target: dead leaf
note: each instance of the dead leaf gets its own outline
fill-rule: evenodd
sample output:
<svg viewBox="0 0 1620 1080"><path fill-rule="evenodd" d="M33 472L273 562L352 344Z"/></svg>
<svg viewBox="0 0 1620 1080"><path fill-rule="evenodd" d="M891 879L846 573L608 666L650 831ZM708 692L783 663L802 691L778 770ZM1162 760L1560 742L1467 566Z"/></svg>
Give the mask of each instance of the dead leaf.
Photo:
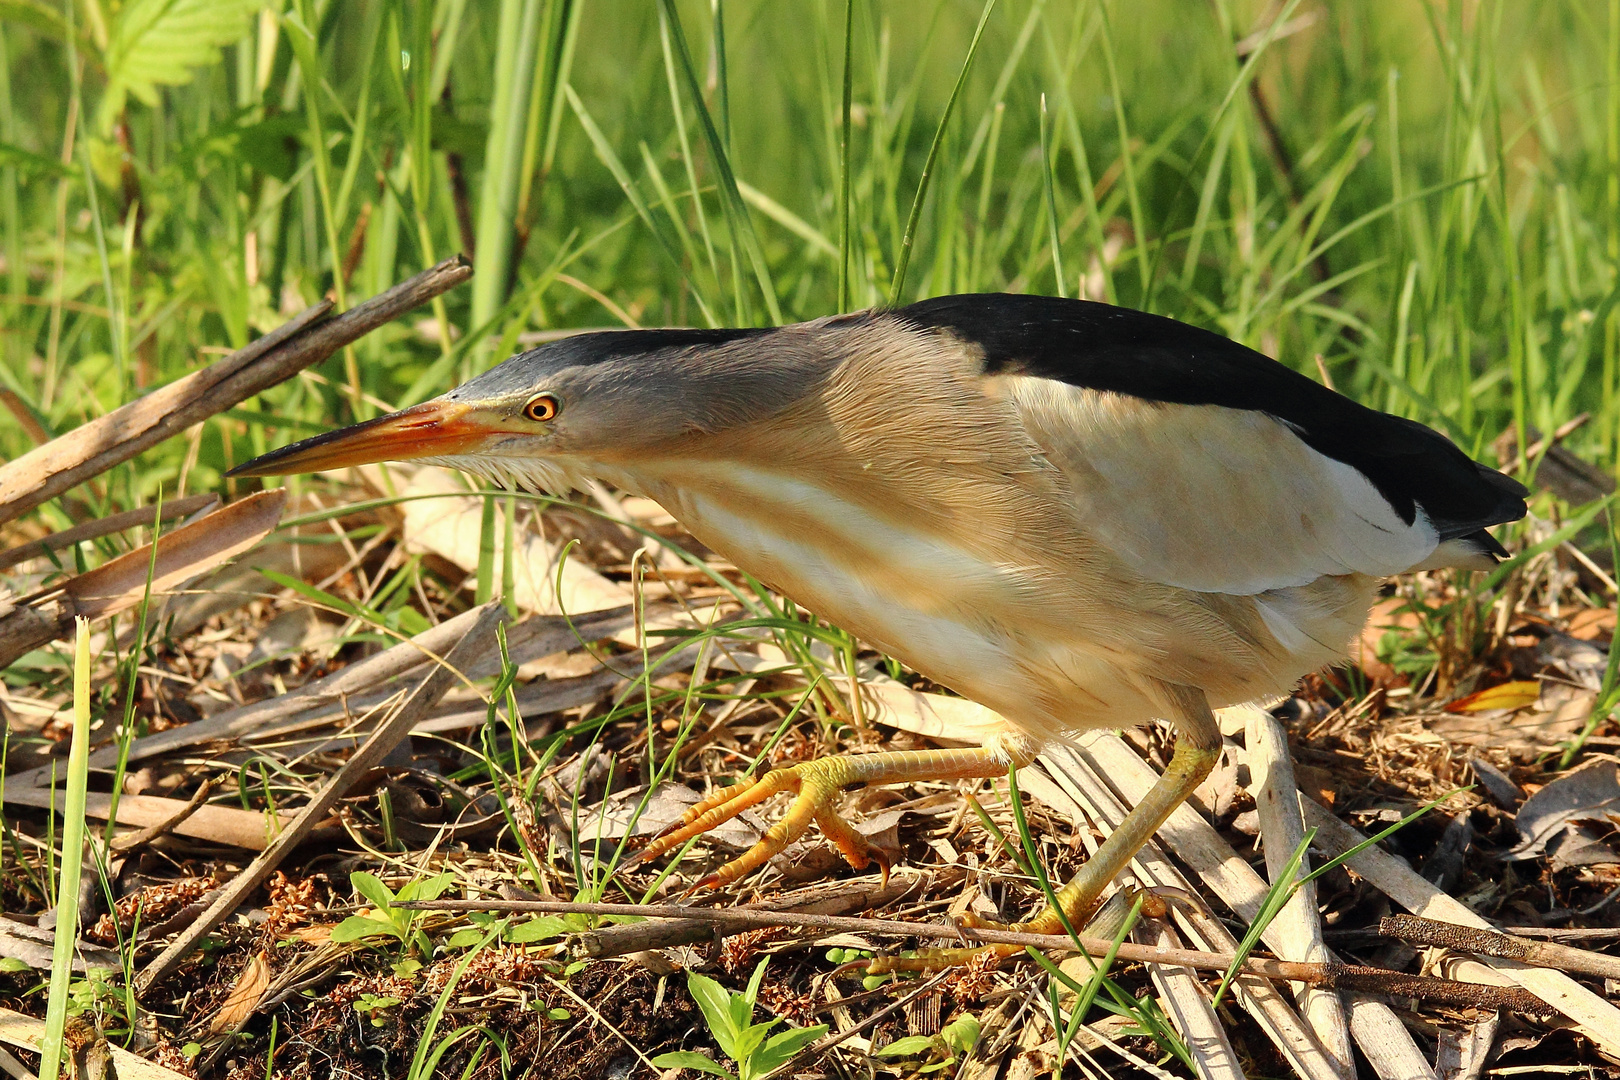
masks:
<svg viewBox="0 0 1620 1080"><path fill-rule="evenodd" d="M1576 613L1568 622L1566 632L1570 637L1607 646L1614 633L1616 626L1616 608L1587 608Z"/></svg>
<svg viewBox="0 0 1620 1080"><path fill-rule="evenodd" d="M406 551L436 554L469 573L478 565L484 499L471 495L452 471L435 467L420 467L411 472L403 493L404 537ZM572 555L561 563L560 591L558 585L559 548L532 531L519 534L513 560L515 603L519 609L546 614L594 612L623 606L632 600L625 587L607 579ZM505 528L496 527L495 565L502 566ZM411 498L426 495L441 496L432 498ZM376 475L363 469L363 475Z"/></svg>
<svg viewBox="0 0 1620 1080"><path fill-rule="evenodd" d="M1425 719L1426 729L1452 742L1475 747L1537 752L1557 745L1581 730L1591 713L1595 696L1590 690L1551 682L1544 685L1536 708L1514 710L1500 709L1461 713L1441 713Z"/></svg>
<svg viewBox="0 0 1620 1080"><path fill-rule="evenodd" d="M49 971L53 961L54 932L7 917L0 917L0 957L19 960L37 971ZM122 965L117 953L81 941L75 949L72 964L75 973L84 974L89 966L117 971Z"/></svg>
<svg viewBox="0 0 1620 1080"><path fill-rule="evenodd" d="M1517 814L1516 823L1522 839L1521 843L1502 857L1509 862L1540 857L1545 853L1550 842L1564 833L1570 824L1582 821L1610 821L1620 817L1620 770L1613 761L1599 760L1555 780L1539 790L1526 801Z"/></svg>
<svg viewBox="0 0 1620 1080"><path fill-rule="evenodd" d="M267 952L262 950L253 956L239 974L228 996L209 1023L208 1030L211 1035L219 1035L237 1029L252 1015L259 1001L270 982L270 969Z"/></svg>
<svg viewBox="0 0 1620 1080"><path fill-rule="evenodd" d="M1508 775L1492 763L1480 757L1469 758L1468 763L1477 781L1491 799L1500 807L1510 811L1514 810L1524 793Z"/></svg>
<svg viewBox="0 0 1620 1080"><path fill-rule="evenodd" d="M1468 695L1446 705L1445 711L1451 713L1472 713L1495 709L1515 710L1535 703L1540 698L1541 684L1536 680L1522 680L1503 683Z"/></svg>
<svg viewBox="0 0 1620 1080"><path fill-rule="evenodd" d="M1543 639L1536 648L1537 662L1564 674L1574 683L1590 690L1599 690L1608 659L1608 650L1568 635L1553 633Z"/></svg>
<svg viewBox="0 0 1620 1080"><path fill-rule="evenodd" d="M41 557L50 552L64 550L79 543L138 527L151 525L156 515L164 522L186 517L219 502L218 494L206 493L179 498L165 502L159 507L146 507L111 515L50 534L40 539L0 552L0 571L31 559Z"/></svg>

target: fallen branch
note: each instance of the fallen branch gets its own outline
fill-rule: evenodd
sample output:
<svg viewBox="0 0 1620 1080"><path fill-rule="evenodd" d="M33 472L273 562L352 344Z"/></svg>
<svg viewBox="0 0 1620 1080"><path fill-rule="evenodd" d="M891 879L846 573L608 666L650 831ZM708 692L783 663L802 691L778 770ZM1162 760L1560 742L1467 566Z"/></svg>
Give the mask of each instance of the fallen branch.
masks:
<svg viewBox="0 0 1620 1080"><path fill-rule="evenodd" d="M468 279L471 265L457 255L335 317L324 319L333 305L324 300L306 309L287 323L219 361L91 421L0 467L0 524L20 517L38 506L176 434L283 381L371 331Z"/></svg>
<svg viewBox="0 0 1620 1080"><path fill-rule="evenodd" d="M908 895L926 896L939 886L958 882L964 874L960 867L946 866L939 873L896 867L886 885L874 877L823 883L793 891L760 905L758 909L820 914L842 914L850 911L881 908ZM696 943L713 938L717 928L714 920L661 919L611 925L575 935L575 950L596 960L643 951Z"/></svg>
<svg viewBox="0 0 1620 1080"><path fill-rule="evenodd" d="M1620 978L1620 958L1550 942L1534 941L1493 930L1477 928L1410 915L1397 915L1381 918L1378 934L1419 945L1444 948L1476 955L1510 959L1537 966L1608 978Z"/></svg>
<svg viewBox="0 0 1620 1080"><path fill-rule="evenodd" d="M1490 965L1579 1024L1585 1034L1611 1054L1620 1054L1620 1010L1596 992L1557 970L1531 966L1493 957ZM1443 916L1446 921L1489 929L1481 915L1417 874L1405 861L1375 846L1364 847L1347 865L1407 911ZM1368 838L1310 799L1301 801L1308 825L1317 827L1316 845L1331 858L1361 845Z"/></svg>
<svg viewBox="0 0 1620 1080"><path fill-rule="evenodd" d="M1045 950L1083 951L1099 958L1114 950L1119 960L1225 972L1232 965L1233 955L1125 943L1117 946L1110 940L957 926L739 908L707 908L685 905L649 905L489 899L400 902L393 905L402 910L603 915L695 920L740 927L797 927L809 929L1023 945ZM1413 998L1462 1007L1499 1008L1525 1013L1547 1016L1553 1011L1535 995L1519 989L1453 981L1333 962L1294 962L1251 956L1238 969L1240 973L1333 989Z"/></svg>

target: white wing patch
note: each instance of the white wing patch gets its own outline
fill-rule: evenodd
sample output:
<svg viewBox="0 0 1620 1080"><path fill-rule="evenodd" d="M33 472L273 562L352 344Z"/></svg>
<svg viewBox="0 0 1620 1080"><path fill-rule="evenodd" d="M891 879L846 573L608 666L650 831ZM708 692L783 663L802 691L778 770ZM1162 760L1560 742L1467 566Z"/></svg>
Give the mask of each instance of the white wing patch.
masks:
<svg viewBox="0 0 1620 1080"><path fill-rule="evenodd" d="M1066 477L1082 527L1132 568L1150 579L1192 590L1245 596L1305 585L1323 576L1355 573L1384 577L1411 569L1430 557L1439 545L1438 534L1420 508L1413 524L1405 523L1363 473L1312 449L1281 421L1263 413L1219 407L1165 404L1024 375L991 378L989 392L1014 401L1031 435Z"/></svg>

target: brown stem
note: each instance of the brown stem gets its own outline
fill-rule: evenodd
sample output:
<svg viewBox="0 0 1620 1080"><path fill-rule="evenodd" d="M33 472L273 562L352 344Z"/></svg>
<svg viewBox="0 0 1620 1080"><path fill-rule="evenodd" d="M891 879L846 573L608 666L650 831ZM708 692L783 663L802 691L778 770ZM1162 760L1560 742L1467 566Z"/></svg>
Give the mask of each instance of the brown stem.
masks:
<svg viewBox="0 0 1620 1080"><path fill-rule="evenodd" d="M369 220L373 210L373 204L369 201L362 204L352 231L342 264L341 273L345 290L347 290L360 260L364 253L364 247Z"/></svg>
<svg viewBox="0 0 1620 1080"><path fill-rule="evenodd" d="M1378 933L1414 944L1444 948L1476 955L1510 959L1533 965L1608 978L1620 978L1620 958L1550 942L1536 941L1495 931L1452 924L1410 915L1396 915L1381 919Z"/></svg>
<svg viewBox="0 0 1620 1080"><path fill-rule="evenodd" d="M133 239L135 247L140 247L146 211L142 195L139 177L134 164L134 152L128 128L128 110L121 113L114 126L114 133L119 152L119 172L122 204L120 217L121 221L127 221L132 208L136 215Z"/></svg>
<svg viewBox="0 0 1620 1080"><path fill-rule="evenodd" d="M1182 949L1171 949L1079 936L1035 934L985 928L738 908L707 908L685 905L594 904L547 901L445 900L397 903L396 908L412 910L619 915L696 920L740 927L792 926L823 930L1016 944L1043 949L1083 951L1095 956L1107 956L1112 949L1120 960L1225 972L1232 965L1235 956ZM1239 973L1277 980L1295 981L1332 989L1357 990L1543 1015L1550 1014L1551 1008L1527 990L1431 978L1337 963L1305 963L1250 956L1238 968Z"/></svg>

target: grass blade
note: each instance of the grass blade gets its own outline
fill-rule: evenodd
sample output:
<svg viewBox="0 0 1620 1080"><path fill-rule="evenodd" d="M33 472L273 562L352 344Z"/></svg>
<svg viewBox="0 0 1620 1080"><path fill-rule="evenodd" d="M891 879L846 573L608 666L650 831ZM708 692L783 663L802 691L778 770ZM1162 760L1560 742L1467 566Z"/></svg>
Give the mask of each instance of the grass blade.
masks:
<svg viewBox="0 0 1620 1080"><path fill-rule="evenodd" d="M996 0L986 0L967 53L934 135L902 237L897 263L889 297L890 306L899 306L916 231L938 154L955 107L970 71Z"/></svg>
<svg viewBox="0 0 1620 1080"><path fill-rule="evenodd" d="M90 719L90 674L89 622L77 616L73 676L73 721L68 762L62 837L62 856L56 898L57 919L47 1002L46 1029L42 1045L40 1080L56 1080L61 1064L73 958L78 939L79 892L83 861Z"/></svg>
<svg viewBox="0 0 1620 1080"><path fill-rule="evenodd" d="M701 127L720 181L722 204L734 242L740 244L752 266L772 324L779 325L783 320L775 289L750 215L740 193L725 144L703 99L701 89L682 27L672 0L661 0L675 56L701 122Z"/></svg>

